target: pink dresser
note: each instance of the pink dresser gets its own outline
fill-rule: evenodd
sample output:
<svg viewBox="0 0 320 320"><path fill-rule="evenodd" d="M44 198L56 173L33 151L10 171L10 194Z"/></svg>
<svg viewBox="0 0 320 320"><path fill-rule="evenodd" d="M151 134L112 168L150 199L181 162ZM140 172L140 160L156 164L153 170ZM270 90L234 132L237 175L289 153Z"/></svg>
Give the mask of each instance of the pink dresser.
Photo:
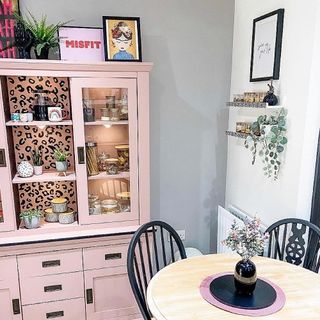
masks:
<svg viewBox="0 0 320 320"><path fill-rule="evenodd" d="M0 320L125 320L141 318L130 288L126 268L126 259L128 244L135 230L142 224L148 221L150 216L149 171L149 73L152 67L151 63L74 63L58 61L12 60L0 60L0 177ZM66 199L70 211L74 211L73 220L68 223L60 217L59 222L48 222L48 217L42 216L38 229L27 229L28 225L19 218L21 212L37 209L44 213L51 205L51 201L59 196ZM52 105L63 111L63 119L37 119L36 98L40 91ZM43 174L25 176L19 169L20 161L27 161L32 165L32 152L36 149L41 150ZM68 153L68 167L66 173L58 173L54 155L55 148ZM116 159L117 167L116 173L109 170L107 158Z"/></svg>

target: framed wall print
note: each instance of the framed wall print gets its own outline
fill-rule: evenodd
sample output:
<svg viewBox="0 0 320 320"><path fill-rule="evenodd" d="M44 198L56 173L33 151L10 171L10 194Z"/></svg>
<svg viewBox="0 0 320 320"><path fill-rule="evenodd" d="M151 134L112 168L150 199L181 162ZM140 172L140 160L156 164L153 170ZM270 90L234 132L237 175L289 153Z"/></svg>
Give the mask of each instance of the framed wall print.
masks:
<svg viewBox="0 0 320 320"><path fill-rule="evenodd" d="M59 28L58 33L59 39L60 59L68 61L104 61L103 36L103 32L102 28L86 27L68 26L64 26Z"/></svg>
<svg viewBox="0 0 320 320"><path fill-rule="evenodd" d="M19 14L19 0L0 0L0 58L18 58L17 48L14 46L15 36L15 20L14 13Z"/></svg>
<svg viewBox="0 0 320 320"><path fill-rule="evenodd" d="M103 16L103 28L104 32L105 52L105 61L142 61L141 47L140 24L140 19L137 17L117 17Z"/></svg>
<svg viewBox="0 0 320 320"><path fill-rule="evenodd" d="M266 81L272 79L276 80L279 79L282 41L284 14L284 9L280 9L257 18L253 20L253 27L252 40L251 55L250 82L261 81Z"/></svg>

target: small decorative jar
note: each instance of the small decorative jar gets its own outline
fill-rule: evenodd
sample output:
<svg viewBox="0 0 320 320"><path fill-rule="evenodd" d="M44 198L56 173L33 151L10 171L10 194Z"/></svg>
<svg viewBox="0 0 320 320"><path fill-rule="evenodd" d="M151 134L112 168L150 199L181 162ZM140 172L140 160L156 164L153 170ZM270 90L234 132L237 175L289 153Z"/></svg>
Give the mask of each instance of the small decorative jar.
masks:
<svg viewBox="0 0 320 320"><path fill-rule="evenodd" d="M59 223L62 224L70 224L74 223L75 220L74 215L74 211L70 210L66 211L68 212L60 213L59 216Z"/></svg>
<svg viewBox="0 0 320 320"><path fill-rule="evenodd" d="M238 262L235 267L234 276L234 282L237 294L247 296L252 294L255 288L257 279L256 267L254 263L249 259L243 259Z"/></svg>
<svg viewBox="0 0 320 320"><path fill-rule="evenodd" d="M109 111L110 109L115 107L115 96L106 96L106 107Z"/></svg>
<svg viewBox="0 0 320 320"><path fill-rule="evenodd" d="M45 221L50 222L58 222L59 220L59 213L55 212L53 212L52 208L49 208L45 209Z"/></svg>
<svg viewBox="0 0 320 320"><path fill-rule="evenodd" d="M107 108L102 108L100 109L101 115L101 120L104 121L108 121L110 120L109 109Z"/></svg>
<svg viewBox="0 0 320 320"><path fill-rule="evenodd" d="M116 196L118 200L121 212L130 212L130 192L120 192L122 193L117 193Z"/></svg>
<svg viewBox="0 0 320 320"><path fill-rule="evenodd" d="M119 205L117 200L112 199L109 199L101 201L102 212L105 214L111 213L115 213L119 212Z"/></svg>
<svg viewBox="0 0 320 320"><path fill-rule="evenodd" d="M23 178L27 178L33 176L34 170L32 165L27 161L23 161L18 165L17 169L18 175Z"/></svg>
<svg viewBox="0 0 320 320"><path fill-rule="evenodd" d="M105 172L106 170L106 161L110 156L104 152L103 151L100 155L99 153L98 159L98 163L99 171Z"/></svg>
<svg viewBox="0 0 320 320"><path fill-rule="evenodd" d="M98 161L97 156L97 143L95 142L87 142L86 145L86 149L87 167L88 175L91 176L98 175L99 173Z"/></svg>
<svg viewBox="0 0 320 320"><path fill-rule="evenodd" d="M119 163L119 169L122 171L129 171L129 145L118 145L114 147L117 151Z"/></svg>
<svg viewBox="0 0 320 320"><path fill-rule="evenodd" d="M88 198L89 200L89 215L94 215L101 214L101 201L100 201L98 196L96 195L90 195L90 193Z"/></svg>
<svg viewBox="0 0 320 320"><path fill-rule="evenodd" d="M106 173L109 175L114 175L118 174L119 168L119 160L115 158L110 158L106 160Z"/></svg>
<svg viewBox="0 0 320 320"><path fill-rule="evenodd" d="M91 100L85 99L83 99L83 106L84 106L83 110L84 122L94 122L95 120L95 110L93 106L92 108L92 104Z"/></svg>
<svg viewBox="0 0 320 320"><path fill-rule="evenodd" d="M115 108L110 108L110 121L119 121L120 119L120 109L117 107L113 107Z"/></svg>
<svg viewBox="0 0 320 320"><path fill-rule="evenodd" d="M62 213L66 212L68 208L67 207L67 199L62 197L58 197L60 198L53 198L55 199L51 200L52 210L53 212L58 213Z"/></svg>

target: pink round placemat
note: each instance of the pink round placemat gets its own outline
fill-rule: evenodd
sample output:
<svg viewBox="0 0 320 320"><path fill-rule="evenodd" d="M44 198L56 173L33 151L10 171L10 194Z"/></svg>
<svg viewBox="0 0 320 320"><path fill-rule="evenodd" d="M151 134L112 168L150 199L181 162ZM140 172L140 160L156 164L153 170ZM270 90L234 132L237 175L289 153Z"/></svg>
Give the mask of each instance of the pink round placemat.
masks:
<svg viewBox="0 0 320 320"><path fill-rule="evenodd" d="M213 280L222 276L231 274L233 273L219 273L208 277L204 279L200 285L200 292L202 296L206 301L212 305L221 309L235 314L249 316L264 316L272 314L277 312L282 309L284 305L286 300L284 292L281 288L265 278L259 276L259 278L267 283L274 288L277 296L275 302L270 306L265 308L259 309L248 309L238 308L224 304L218 300L211 294L210 289L210 285Z"/></svg>

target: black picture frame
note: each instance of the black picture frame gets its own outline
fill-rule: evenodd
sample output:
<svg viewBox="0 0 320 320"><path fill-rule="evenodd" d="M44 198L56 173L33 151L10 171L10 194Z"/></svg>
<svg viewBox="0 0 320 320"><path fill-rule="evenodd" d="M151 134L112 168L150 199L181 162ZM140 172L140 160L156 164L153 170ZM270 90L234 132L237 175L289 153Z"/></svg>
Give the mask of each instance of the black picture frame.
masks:
<svg viewBox="0 0 320 320"><path fill-rule="evenodd" d="M253 20L253 28L252 37L251 52L250 75L250 82L267 81L272 79L277 81L280 77L280 67L282 46L282 42L284 19L284 9L279 9L259 17ZM257 29L262 21L271 17L276 15L276 24L275 43L257 42L262 40L260 39L258 40L256 36L257 34ZM262 52L271 52L269 59L273 59L272 68L270 74L262 74L256 75L256 69L259 62L255 57L257 52L256 50L257 46L259 48L264 48ZM267 50L271 47L270 51ZM274 55L272 54L274 50Z"/></svg>
<svg viewBox="0 0 320 320"><path fill-rule="evenodd" d="M104 44L105 52L105 61L111 61L132 62L141 62L142 60L141 38L140 25L140 18L138 17L130 17L108 16L104 16L102 17L103 25ZM131 21L135 21L136 23L136 29L135 31L136 37L135 41L136 55L133 59L119 59L111 57L111 51L109 47L112 40L110 39L109 38L108 33L109 35L109 30L107 27L107 22L110 20L119 20L119 22Z"/></svg>

